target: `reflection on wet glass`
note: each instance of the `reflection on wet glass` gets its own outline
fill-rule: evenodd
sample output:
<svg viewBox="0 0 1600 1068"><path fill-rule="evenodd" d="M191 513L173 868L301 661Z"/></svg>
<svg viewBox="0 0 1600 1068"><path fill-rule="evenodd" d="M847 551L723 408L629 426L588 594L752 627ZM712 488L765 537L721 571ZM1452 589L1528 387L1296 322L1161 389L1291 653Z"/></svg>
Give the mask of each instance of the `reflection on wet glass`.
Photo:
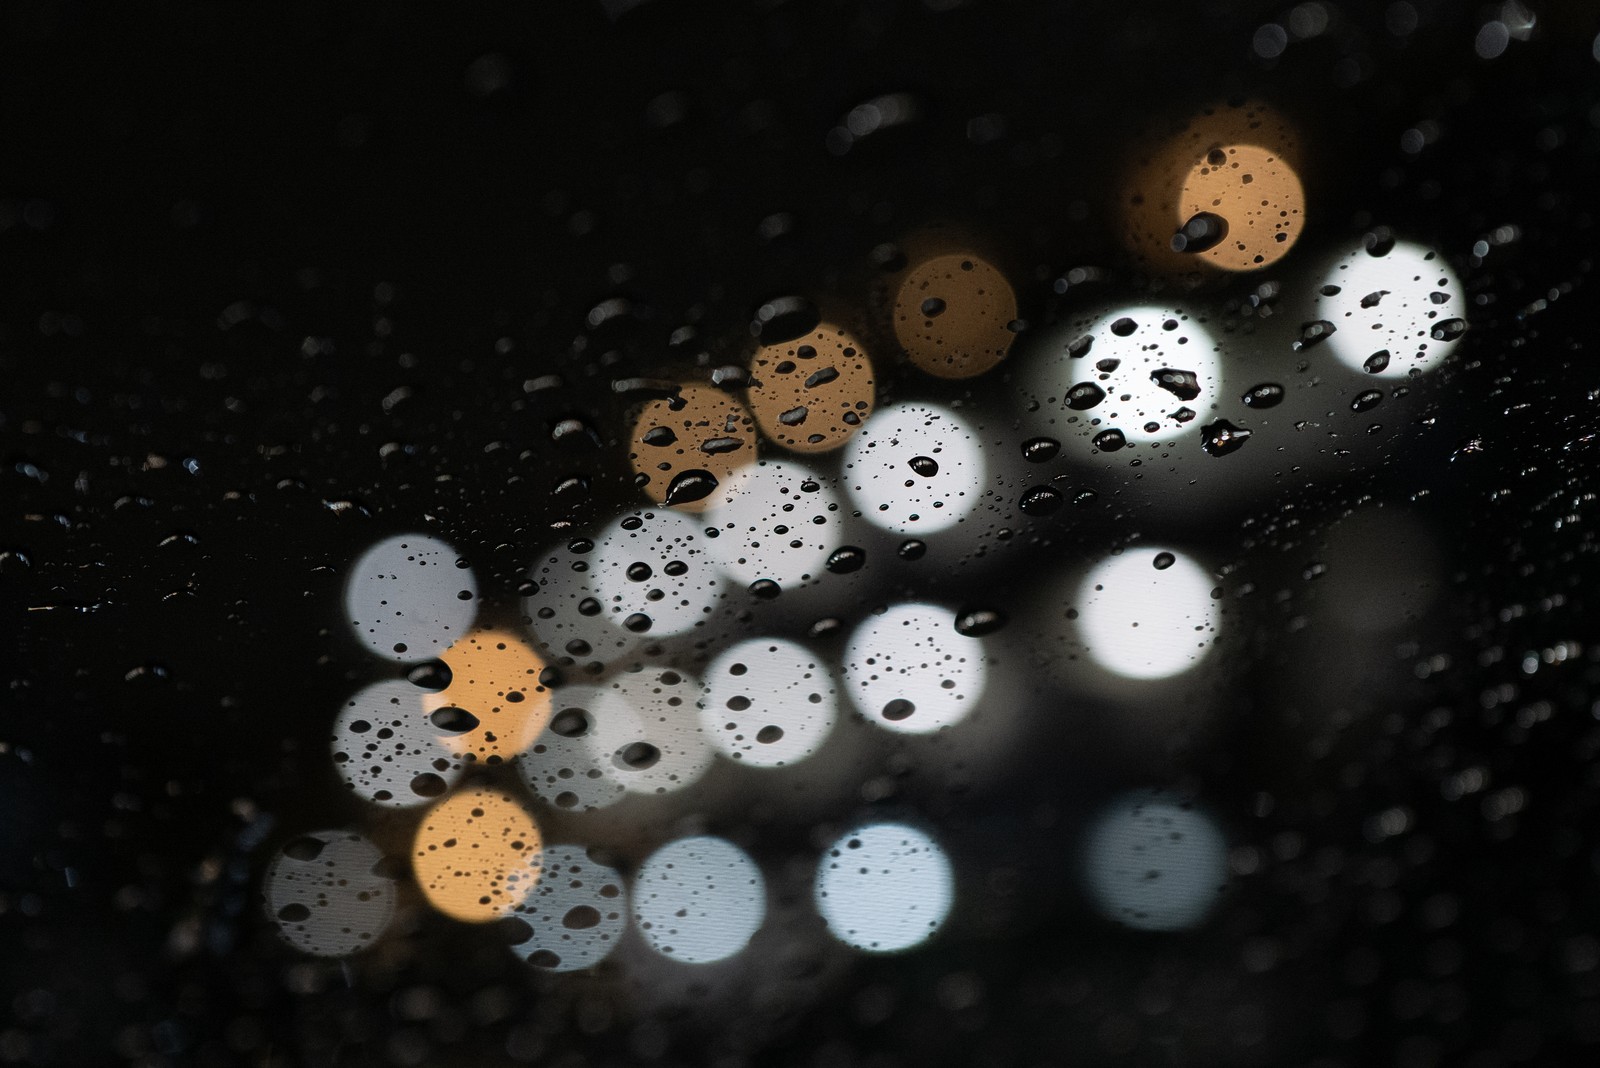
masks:
<svg viewBox="0 0 1600 1068"><path fill-rule="evenodd" d="M352 696L335 721L332 740L333 757L336 768L353 793L372 803L394 807L409 807L427 803L442 794L461 775L461 764L441 741L439 732L423 702L429 693L406 680L375 683Z"/></svg>
<svg viewBox="0 0 1600 1068"><path fill-rule="evenodd" d="M762 767L777 767L798 762L813 754L826 739L838 715L838 697L830 672L817 655L791 640L753 638L724 649L706 668L706 689L701 702L701 722L705 733L722 753L747 764Z"/></svg>
<svg viewBox="0 0 1600 1068"><path fill-rule="evenodd" d="M605 959L616 947L627 923L627 902L623 878L613 869L593 861L581 847L572 845L546 846L537 887L514 911L513 916L527 925L527 937L512 941L512 949L536 968L554 972L566 972L589 968Z"/></svg>
<svg viewBox="0 0 1600 1068"><path fill-rule="evenodd" d="M1436 252L1416 243L1370 234L1368 240L1341 257L1327 272L1318 292L1314 318L1333 327L1326 340L1327 347L1345 367L1383 378L1397 378L1434 369L1453 351L1467 329L1465 296L1455 273Z"/></svg>
<svg viewBox="0 0 1600 1068"><path fill-rule="evenodd" d="M852 634L844 652L844 681L850 697L865 720L899 733L924 734L957 724L973 712L981 699L987 680L987 662L982 639L959 634L954 627L955 612L930 604L901 604L865 619Z"/></svg>
<svg viewBox="0 0 1600 1068"><path fill-rule="evenodd" d="M961 522L976 508L987 474L982 450L970 424L947 408L929 404L907 403L880 409L865 432L853 439L846 451L843 477L852 502L873 525L900 533L932 534Z"/></svg>
<svg viewBox="0 0 1600 1068"><path fill-rule="evenodd" d="M550 695L539 679L546 665L518 636L505 630L475 630L454 643L441 657L451 672L449 684L441 691L424 693L421 703L435 731L436 742L456 759L493 764L509 759L529 746L550 715Z"/></svg>

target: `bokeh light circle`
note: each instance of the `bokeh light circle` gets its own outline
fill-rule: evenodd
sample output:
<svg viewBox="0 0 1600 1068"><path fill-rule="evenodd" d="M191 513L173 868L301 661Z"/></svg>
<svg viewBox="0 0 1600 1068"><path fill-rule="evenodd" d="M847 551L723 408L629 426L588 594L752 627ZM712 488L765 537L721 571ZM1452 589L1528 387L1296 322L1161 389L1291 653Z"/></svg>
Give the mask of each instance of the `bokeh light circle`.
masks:
<svg viewBox="0 0 1600 1068"><path fill-rule="evenodd" d="M954 900L954 873L949 859L938 843L923 831L903 823L866 823L842 834L824 853L816 876L814 891L817 906L833 936L855 948L874 953L893 953L924 943L943 926Z"/></svg>
<svg viewBox="0 0 1600 1068"><path fill-rule="evenodd" d="M1011 325L1018 315L1015 293L1006 278L989 262L971 253L959 252L936 256L912 266L897 289L891 313L894 335L912 363L921 370L943 379L968 379L990 370L1006 357L1015 338Z"/></svg>
<svg viewBox="0 0 1600 1068"><path fill-rule="evenodd" d="M440 731L430 720L424 701L428 692L402 679L368 685L349 699L335 721L332 740L334 766L354 794L370 802L391 807L407 807L426 804L443 793L461 776L461 764L440 741Z"/></svg>
<svg viewBox="0 0 1600 1068"><path fill-rule="evenodd" d="M954 612L932 604L910 603L895 605L863 621L850 636L843 655L843 679L847 692L861 714L869 721L894 732L918 734L929 733L959 723L970 714L981 698L987 681L988 667L982 639L960 634L953 626Z"/></svg>
<svg viewBox="0 0 1600 1068"><path fill-rule="evenodd" d="M1226 842L1219 828L1202 812L1156 796L1131 794L1119 798L1100 812L1088 833L1083 859L1085 882L1095 903L1104 916L1134 928L1156 931L1173 931L1191 927L1202 921L1213 906L1227 878Z"/></svg>
<svg viewBox="0 0 1600 1068"><path fill-rule="evenodd" d="M1216 633L1220 613L1211 593L1217 584L1203 568L1186 554L1150 547L1136 547L1102 561L1081 582L1074 600L1079 634L1093 662L1121 677L1144 680L1167 678L1190 669L1206 656Z"/></svg>
<svg viewBox="0 0 1600 1068"><path fill-rule="evenodd" d="M743 950L763 921L766 913L765 882L757 865L741 848L722 838L695 835L669 842L646 859L636 875L633 894L634 914L640 932L655 951L676 960L698 964L723 960Z"/></svg>
<svg viewBox="0 0 1600 1068"><path fill-rule="evenodd" d="M386 537L362 553L350 567L344 594L346 613L355 635L377 656L406 663L431 658L470 627L476 615L478 588L474 575L449 543L420 533Z"/></svg>
<svg viewBox="0 0 1600 1068"><path fill-rule="evenodd" d="M396 882L382 870L382 851L361 835L345 831L326 830L308 833L285 844L269 866L264 882L265 907L285 941L308 954L331 957L346 956L373 945L391 922L396 902Z"/></svg>
<svg viewBox="0 0 1600 1068"><path fill-rule="evenodd" d="M1431 370L1447 358L1466 329L1466 300L1460 281L1441 255L1415 242L1397 241L1372 248L1358 247L1347 253L1326 273L1311 319L1329 322L1336 330L1322 344L1347 368L1391 379Z"/></svg>
<svg viewBox="0 0 1600 1068"><path fill-rule="evenodd" d="M853 439L845 451L843 480L853 504L872 524L897 533L933 534L961 522L977 506L987 475L982 446L973 428L953 411L936 405L911 403L882 408L864 431Z"/></svg>
<svg viewBox="0 0 1600 1068"><path fill-rule="evenodd" d="M718 654L706 669L700 716L704 732L721 752L748 765L771 768L795 763L813 754L824 743L838 716L838 696L832 675L817 655L798 643L778 638L754 638L739 642Z"/></svg>
<svg viewBox="0 0 1600 1068"><path fill-rule="evenodd" d="M803 337L759 348L750 360L751 383L746 396L755 420L768 441L795 452L818 453L839 448L857 432L871 414L875 403L875 371L871 360L858 339L842 326L825 322Z"/></svg>
<svg viewBox="0 0 1600 1068"><path fill-rule="evenodd" d="M513 912L531 892L539 874L541 859L541 833L528 809L509 795L481 787L453 793L428 812L420 823L412 844L413 868L417 884L435 910L465 922L485 923Z"/></svg>
<svg viewBox="0 0 1600 1068"><path fill-rule="evenodd" d="M623 880L618 872L591 859L580 845L546 846L537 887L514 911L514 916L529 925L528 937L512 944L513 950L535 968L553 972L568 972L591 967L605 959L615 949L627 923L627 901Z"/></svg>
<svg viewBox="0 0 1600 1068"><path fill-rule="evenodd" d="M630 460L639 486L651 501L689 512L699 512L721 500L721 485L737 468L756 459L756 436L753 416L741 401L719 388L705 383L685 383L676 396L648 401L635 419L630 437Z"/></svg>
<svg viewBox="0 0 1600 1068"><path fill-rule="evenodd" d="M509 759L530 746L550 716L550 692L538 681L546 663L516 635L505 630L476 629L454 643L441 657L451 671L451 682L441 691L425 693L422 703L436 729L437 742L456 759L493 764Z"/></svg>

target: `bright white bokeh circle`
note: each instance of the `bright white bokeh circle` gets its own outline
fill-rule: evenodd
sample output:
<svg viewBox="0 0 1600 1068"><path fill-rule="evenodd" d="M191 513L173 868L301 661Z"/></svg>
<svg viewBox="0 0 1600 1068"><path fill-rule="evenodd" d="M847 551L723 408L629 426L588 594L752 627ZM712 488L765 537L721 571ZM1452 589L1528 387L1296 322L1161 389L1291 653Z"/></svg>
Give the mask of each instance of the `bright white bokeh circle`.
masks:
<svg viewBox="0 0 1600 1068"><path fill-rule="evenodd" d="M823 744L837 719L839 698L833 677L821 658L799 643L777 638L756 638L742 641L719 653L706 669L700 717L704 733L722 753L745 764L772 768L795 763L813 754Z"/></svg>
<svg viewBox="0 0 1600 1068"><path fill-rule="evenodd" d="M1201 812L1158 797L1130 794L1117 799L1100 813L1089 832L1083 857L1085 882L1096 905L1104 916L1135 928L1158 931L1179 930L1197 925L1212 908L1227 878L1226 840L1214 822Z"/></svg>
<svg viewBox="0 0 1600 1068"><path fill-rule="evenodd" d="M763 578L787 587L819 576L830 553L838 545L844 517L848 514L830 481L802 463L785 460L764 460L743 466L725 481L727 500L700 516L703 527L715 530L717 537L707 541L712 557L735 582L747 586Z"/></svg>
<svg viewBox="0 0 1600 1068"><path fill-rule="evenodd" d="M822 856L813 890L818 908L833 936L853 947L873 953L890 953L910 948L928 940L944 924L954 900L954 872L945 851L927 833L904 823L885 822L860 825L840 836Z"/></svg>
<svg viewBox="0 0 1600 1068"><path fill-rule="evenodd" d="M471 569L464 566L457 551L443 540L419 534L389 536L369 548L351 565L344 591L345 610L355 635L376 655L404 663L436 657L470 628L477 612L478 585Z"/></svg>
<svg viewBox="0 0 1600 1068"><path fill-rule="evenodd" d="M1218 604L1211 595L1217 583L1196 561L1181 553L1155 547L1130 548L1101 562L1081 581L1075 600L1079 637L1094 663L1123 678L1147 680L1171 677L1192 668L1206 656L1216 635L1219 618ZM1171 557L1165 569L1155 566Z"/></svg>
<svg viewBox="0 0 1600 1068"><path fill-rule="evenodd" d="M854 507L872 524L895 533L925 535L945 530L964 520L977 507L988 474L981 441L967 421L946 407L910 402L880 409L848 443L841 477Z"/></svg>
<svg viewBox="0 0 1600 1068"><path fill-rule="evenodd" d="M849 696L864 717L879 726L901 733L927 734L965 720L981 698L987 681L988 668L983 640L961 634L954 627L955 613L946 608L922 602L895 605L861 622L849 638L843 657L843 680Z"/></svg>
<svg viewBox="0 0 1600 1068"><path fill-rule="evenodd" d="M1150 305L1132 305L1112 309L1092 319L1058 328L1029 360L1020 375L1023 395L1037 408L1029 421L1059 432L1091 438L1114 427L1128 443L1174 440L1196 431L1208 421L1211 407L1222 395L1221 366L1216 339L1206 327L1182 310ZM1073 407L1074 386L1103 391L1104 397L1086 409ZM1189 372L1194 382L1174 383L1180 392L1163 385L1157 376L1164 371ZM1070 354L1087 343L1087 352L1080 356Z"/></svg>
<svg viewBox="0 0 1600 1068"><path fill-rule="evenodd" d="M732 957L746 947L767 913L765 884L757 864L740 848L725 839L709 836L693 836L669 842L647 858L636 875L633 894L634 915L641 934L657 953L687 963L708 963Z"/></svg>
<svg viewBox="0 0 1600 1068"><path fill-rule="evenodd" d="M1412 371L1425 372L1439 365L1459 345L1460 332L1451 324L1463 324L1467 313L1465 293L1454 271L1437 252L1414 242L1397 241L1384 255L1375 256L1359 245L1338 260L1325 276L1311 318L1330 322L1336 331L1322 343L1344 366L1360 372L1378 351L1388 352L1387 366L1371 376L1386 379L1404 378Z"/></svg>

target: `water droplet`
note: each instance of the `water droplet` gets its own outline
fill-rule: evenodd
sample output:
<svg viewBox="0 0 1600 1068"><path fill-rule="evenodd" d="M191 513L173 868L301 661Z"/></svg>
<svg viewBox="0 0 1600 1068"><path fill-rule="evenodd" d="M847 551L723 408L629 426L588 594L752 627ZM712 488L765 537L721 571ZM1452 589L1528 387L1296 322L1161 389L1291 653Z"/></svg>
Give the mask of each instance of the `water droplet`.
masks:
<svg viewBox="0 0 1600 1068"><path fill-rule="evenodd" d="M837 574L846 574L860 570L866 562L866 555L864 550L858 547L846 545L838 548L829 556L825 564L826 568L831 572Z"/></svg>
<svg viewBox="0 0 1600 1068"><path fill-rule="evenodd" d="M636 612L628 615L623 621L624 628L633 633L644 633L649 631L653 625L652 618L643 613Z"/></svg>
<svg viewBox="0 0 1600 1068"><path fill-rule="evenodd" d="M316 860L323 850L325 845L323 841L313 836L307 835L293 840L283 847L282 853L292 859L303 862L310 862Z"/></svg>
<svg viewBox="0 0 1600 1068"><path fill-rule="evenodd" d="M1196 399L1202 390L1196 372L1171 368L1161 368L1151 373L1151 378L1157 385L1178 397L1182 402Z"/></svg>
<svg viewBox="0 0 1600 1068"><path fill-rule="evenodd" d="M805 406L799 406L782 412L779 416L779 422L786 426L797 426L804 423L809 413Z"/></svg>
<svg viewBox="0 0 1600 1068"><path fill-rule="evenodd" d="M768 725L761 728L756 735L756 742L763 744L773 744L781 740L785 736L782 728L775 725Z"/></svg>
<svg viewBox="0 0 1600 1068"><path fill-rule="evenodd" d="M1021 447L1023 458L1030 463L1042 463L1051 460L1059 453L1060 447L1059 441L1046 437L1037 437L1024 442Z"/></svg>
<svg viewBox="0 0 1600 1068"><path fill-rule="evenodd" d="M551 720L549 728L553 733L563 737L581 737L588 732L590 725L587 713L582 709L568 708L560 711Z"/></svg>
<svg viewBox="0 0 1600 1068"><path fill-rule="evenodd" d="M1351 402L1351 410L1355 412L1366 412L1378 406L1384 398L1383 391L1373 389L1361 392Z"/></svg>
<svg viewBox="0 0 1600 1068"><path fill-rule="evenodd" d="M1108 428L1095 435L1092 440L1095 447L1104 452L1112 452L1122 449L1127 443L1126 436L1119 428Z"/></svg>
<svg viewBox="0 0 1600 1068"><path fill-rule="evenodd" d="M961 634L972 637L977 637L993 633L1001 629L1009 619L1005 614L996 609L970 608L958 612L955 621L955 629Z"/></svg>
<svg viewBox="0 0 1600 1068"><path fill-rule="evenodd" d="M946 303L943 299L936 297L931 297L924 300L921 304L921 311L924 316L930 318L936 317L946 311Z"/></svg>
<svg viewBox="0 0 1600 1068"><path fill-rule="evenodd" d="M1121 317L1113 322L1110 326L1111 333L1119 337L1127 337L1134 333L1139 325L1130 317Z"/></svg>
<svg viewBox="0 0 1600 1068"><path fill-rule="evenodd" d="M763 600L770 600L779 596L782 591L781 586L775 581L771 579L761 579L754 582L748 587L748 591L754 596Z"/></svg>
<svg viewBox="0 0 1600 1068"><path fill-rule="evenodd" d="M883 707L881 713L884 719L896 722L906 719L915 712L915 705L911 701L901 698L897 698L886 703Z"/></svg>
<svg viewBox="0 0 1600 1068"><path fill-rule="evenodd" d="M601 922L601 916L598 910L588 905L577 905L568 910L563 917L562 924L564 928L579 930L593 928Z"/></svg>
<svg viewBox="0 0 1600 1068"><path fill-rule="evenodd" d="M632 581L641 582L653 576L653 569L646 563L639 561L628 565L625 572L627 578Z"/></svg>
<svg viewBox="0 0 1600 1068"><path fill-rule="evenodd" d="M1275 407L1285 399L1286 391L1282 385L1275 383L1262 383L1248 389L1242 396L1243 403L1248 407L1256 409L1265 409Z"/></svg>
<svg viewBox="0 0 1600 1068"><path fill-rule="evenodd" d="M1394 249L1396 242L1395 235L1388 226L1378 226L1364 236L1363 245L1368 254L1375 257L1382 257L1387 255Z"/></svg>
<svg viewBox="0 0 1600 1068"><path fill-rule="evenodd" d="M1222 216L1209 212L1199 212L1189 218L1171 239L1171 248L1178 252L1200 253L1213 248L1226 237L1228 230L1227 222Z"/></svg>
<svg viewBox="0 0 1600 1068"><path fill-rule="evenodd" d="M1065 402L1070 409L1077 410L1086 410L1095 407L1105 399L1107 393L1100 386L1092 382L1082 382L1071 387L1066 393Z"/></svg>
<svg viewBox="0 0 1600 1068"><path fill-rule="evenodd" d="M645 741L636 741L625 746L616 753L615 760L618 766L632 770L645 770L657 764L661 757L661 751L655 746Z"/></svg>
<svg viewBox="0 0 1600 1068"><path fill-rule="evenodd" d="M443 690L449 686L452 678L451 668L443 661L436 659L420 662L409 669L406 674L407 681L419 687L433 691Z"/></svg>
<svg viewBox="0 0 1600 1068"><path fill-rule="evenodd" d="M931 477L937 474L939 469L937 461L927 456L919 455L911 458L908 463L914 472L923 477Z"/></svg>
<svg viewBox="0 0 1600 1068"><path fill-rule="evenodd" d="M1388 367L1390 362L1390 353L1387 349L1376 351L1365 360L1363 364L1364 370L1370 373L1380 373Z"/></svg>
<svg viewBox="0 0 1600 1068"><path fill-rule="evenodd" d="M1446 341L1453 341L1461 337L1467 331L1467 323L1461 318L1452 318L1436 324L1430 331L1430 337L1435 340Z"/></svg>
<svg viewBox="0 0 1600 1068"><path fill-rule="evenodd" d="M691 503L705 498L717 489L719 483L715 476L703 469L690 469L680 473L671 480L664 503L670 506Z"/></svg>
<svg viewBox="0 0 1600 1068"><path fill-rule="evenodd" d="M1066 350L1070 358L1080 358L1086 356L1092 347L1093 341L1092 335L1083 335L1067 344Z"/></svg>
<svg viewBox="0 0 1600 1068"><path fill-rule="evenodd" d="M743 447L745 441L741 438L728 436L719 436L701 441L699 448L704 453L714 455L727 453L735 451Z"/></svg>
<svg viewBox="0 0 1600 1068"><path fill-rule="evenodd" d="M751 380L748 369L742 366L734 365L725 365L715 368L711 375L712 384L721 388L730 389L746 387L750 384Z"/></svg>
<svg viewBox="0 0 1600 1068"><path fill-rule="evenodd" d="M434 711L429 717L431 723L440 730L458 734L470 732L478 727L480 723L479 719L469 711L455 706L445 706Z"/></svg>
<svg viewBox="0 0 1600 1068"><path fill-rule="evenodd" d="M1019 501L1019 508L1026 514L1036 516L1048 515L1059 509L1064 502L1059 491L1050 486L1038 486L1030 489L1023 494Z"/></svg>
<svg viewBox="0 0 1600 1068"><path fill-rule="evenodd" d="M312 914L306 905L299 903L291 903L279 909L276 917L281 921L288 923L299 923L308 920Z"/></svg>
<svg viewBox="0 0 1600 1068"><path fill-rule="evenodd" d="M1366 294L1360 301L1360 307L1364 309L1369 309L1379 305L1383 297L1388 295L1390 291L1386 290L1379 290Z"/></svg>
<svg viewBox="0 0 1600 1068"><path fill-rule="evenodd" d="M829 366L817 370L807 377L804 383L805 388L810 389L833 382L840 377L840 373L836 367Z"/></svg>
<svg viewBox="0 0 1600 1068"><path fill-rule="evenodd" d="M920 559L926 554L927 548L926 543L918 539L909 539L900 545L897 551L898 556L904 560L913 561Z"/></svg>
<svg viewBox="0 0 1600 1068"><path fill-rule="evenodd" d="M1334 324L1326 320L1315 320L1302 324L1300 338L1293 343L1293 348L1298 351L1315 346L1323 342L1337 330Z"/></svg>
<svg viewBox="0 0 1600 1068"><path fill-rule="evenodd" d="M1235 426L1225 419L1220 419L1215 422L1201 427L1202 447L1207 454L1216 457L1227 455L1240 449L1251 436L1252 431Z"/></svg>
<svg viewBox="0 0 1600 1068"><path fill-rule="evenodd" d="M1157 570L1165 570L1173 566L1176 561L1175 555L1171 552L1163 551L1156 554L1152 561L1153 567Z"/></svg>
<svg viewBox="0 0 1600 1068"><path fill-rule="evenodd" d="M414 777L409 784L410 791L418 796L428 798L442 796L446 791L449 785L443 777L432 772L424 772Z"/></svg>

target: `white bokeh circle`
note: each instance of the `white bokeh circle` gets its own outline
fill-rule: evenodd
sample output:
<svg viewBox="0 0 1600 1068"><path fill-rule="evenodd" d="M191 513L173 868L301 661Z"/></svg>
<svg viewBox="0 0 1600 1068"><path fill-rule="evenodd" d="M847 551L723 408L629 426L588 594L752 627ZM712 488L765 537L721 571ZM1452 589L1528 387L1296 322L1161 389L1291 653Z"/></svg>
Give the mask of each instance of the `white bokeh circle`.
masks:
<svg viewBox="0 0 1600 1068"><path fill-rule="evenodd" d="M1414 242L1397 241L1382 255L1374 255L1361 245L1341 257L1326 273L1311 318L1330 322L1336 329L1322 344L1349 369L1362 372L1378 352L1388 353L1386 367L1372 372L1375 377L1393 379L1435 368L1454 350L1465 327L1466 299L1459 279L1440 254Z"/></svg>
<svg viewBox="0 0 1600 1068"><path fill-rule="evenodd" d="M618 871L592 860L581 845L548 845L543 849L541 874L534 890L512 913L530 927L528 937L511 945L516 953L534 967L551 972L567 972L591 967L605 959L615 949L627 923L627 901L624 882Z"/></svg>
<svg viewBox="0 0 1600 1068"><path fill-rule="evenodd" d="M350 697L334 723L332 746L335 767L353 793L372 803L398 808L426 804L440 796L461 775L461 766L441 740L442 731L430 721L425 702L429 692L402 679L372 684Z"/></svg>
<svg viewBox="0 0 1600 1068"><path fill-rule="evenodd" d="M851 699L865 719L894 732L923 734L951 726L967 718L981 698L987 681L988 666L982 639L959 634L954 625L955 613L937 605L918 603L896 604L860 623L849 638L843 656L843 682Z"/></svg>
<svg viewBox="0 0 1600 1068"><path fill-rule="evenodd" d="M355 634L375 655L404 663L435 657L470 628L477 614L478 585L473 574L450 544L420 533L386 537L362 553L350 567L344 593L345 611Z"/></svg>
<svg viewBox="0 0 1600 1068"><path fill-rule="evenodd" d="M764 460L743 466L725 481L726 501L702 514L703 525L716 531L717 538L708 540L709 549L721 568L738 583L746 586L765 578L786 587L819 576L831 550L837 545L846 512L829 480L800 462L785 460Z"/></svg>
<svg viewBox="0 0 1600 1068"><path fill-rule="evenodd" d="M880 409L845 447L842 479L854 507L872 524L895 533L926 535L947 529L966 519L978 505L988 473L981 443L973 428L952 410L932 404L908 403Z"/></svg>
<svg viewBox="0 0 1600 1068"><path fill-rule="evenodd" d="M813 754L823 744L837 719L839 696L830 671L818 656L800 644L779 638L754 638L737 643L718 654L706 669L700 713L704 733L723 754L752 766L773 767L796 763Z"/></svg>
<svg viewBox="0 0 1600 1068"><path fill-rule="evenodd" d="M766 916L765 882L757 865L742 849L725 839L709 836L693 836L669 842L646 859L636 875L633 893L634 914L641 934L657 953L687 963L708 963L729 958L744 949Z"/></svg>
<svg viewBox="0 0 1600 1068"><path fill-rule="evenodd" d="M1075 599L1078 634L1092 661L1123 678L1150 680L1170 677L1192 668L1206 656L1215 637L1220 614L1212 594L1216 581L1197 563L1185 554L1153 547L1129 548L1097 564L1079 585Z"/></svg>
<svg viewBox="0 0 1600 1068"><path fill-rule="evenodd" d="M376 846L361 835L346 831L325 830L308 833L285 844L269 867L264 880L265 906L285 940L302 951L319 956L346 956L373 945L390 923L396 905L397 883L379 869L384 856Z"/></svg>
<svg viewBox="0 0 1600 1068"><path fill-rule="evenodd" d="M834 937L855 948L874 953L893 953L924 943L943 926L954 901L954 873L946 853L930 835L905 823L885 822L860 825L840 836L823 854L814 885L816 904Z"/></svg>

